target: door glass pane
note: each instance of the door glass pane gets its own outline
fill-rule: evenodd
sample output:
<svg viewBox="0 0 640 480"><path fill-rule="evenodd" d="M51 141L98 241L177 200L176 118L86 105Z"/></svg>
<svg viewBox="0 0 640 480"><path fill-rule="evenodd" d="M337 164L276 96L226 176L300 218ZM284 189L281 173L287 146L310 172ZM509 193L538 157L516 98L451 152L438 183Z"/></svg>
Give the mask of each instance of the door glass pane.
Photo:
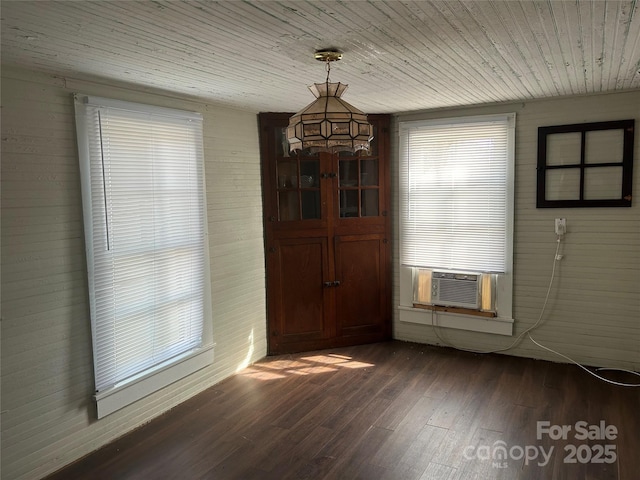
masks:
<svg viewBox="0 0 640 480"><path fill-rule="evenodd" d="M302 215L302 219L317 219L321 218L320 194L319 190L302 190L301 193Z"/></svg>
<svg viewBox="0 0 640 480"><path fill-rule="evenodd" d="M344 160L340 159L339 164L339 183L340 187L348 187L357 186L358 182L358 160Z"/></svg>
<svg viewBox="0 0 640 480"><path fill-rule="evenodd" d="M310 148L306 148L298 152L301 157L316 157L319 155L315 152L312 152Z"/></svg>
<svg viewBox="0 0 640 480"><path fill-rule="evenodd" d="M358 189L353 189L349 190L340 190L340 217L358 217Z"/></svg>
<svg viewBox="0 0 640 480"><path fill-rule="evenodd" d="M319 187L319 161L316 157L316 159L301 159L300 166L300 188L314 188Z"/></svg>
<svg viewBox="0 0 640 480"><path fill-rule="evenodd" d="M379 193L378 189L367 189L361 191L362 199L362 216L378 216L378 203Z"/></svg>
<svg viewBox="0 0 640 480"><path fill-rule="evenodd" d="M277 163L277 181L278 189L297 188L298 182L297 162L294 160L286 159L284 160L279 160Z"/></svg>
<svg viewBox="0 0 640 480"><path fill-rule="evenodd" d="M276 156L290 157L289 148L289 143L286 138L286 128L275 128L274 131L276 137L275 142Z"/></svg>
<svg viewBox="0 0 640 480"><path fill-rule="evenodd" d="M284 221L299 220L300 216L298 196L298 191L294 190L289 191L282 191L278 193L279 203L279 220Z"/></svg>
<svg viewBox="0 0 640 480"><path fill-rule="evenodd" d="M361 162L361 180L360 184L363 186L378 186L378 159L363 159Z"/></svg>

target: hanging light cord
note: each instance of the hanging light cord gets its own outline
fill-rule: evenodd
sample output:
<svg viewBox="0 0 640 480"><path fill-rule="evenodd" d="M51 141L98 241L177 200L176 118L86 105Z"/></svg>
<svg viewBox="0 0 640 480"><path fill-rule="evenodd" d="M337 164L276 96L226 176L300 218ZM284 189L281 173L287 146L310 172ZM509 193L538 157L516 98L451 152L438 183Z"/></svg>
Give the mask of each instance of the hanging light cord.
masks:
<svg viewBox="0 0 640 480"><path fill-rule="evenodd" d="M326 87L326 95L324 113L326 118L329 106L329 91L330 75L331 65L331 61L327 56L326 63L326 72L327 70L326 84L325 89Z"/></svg>

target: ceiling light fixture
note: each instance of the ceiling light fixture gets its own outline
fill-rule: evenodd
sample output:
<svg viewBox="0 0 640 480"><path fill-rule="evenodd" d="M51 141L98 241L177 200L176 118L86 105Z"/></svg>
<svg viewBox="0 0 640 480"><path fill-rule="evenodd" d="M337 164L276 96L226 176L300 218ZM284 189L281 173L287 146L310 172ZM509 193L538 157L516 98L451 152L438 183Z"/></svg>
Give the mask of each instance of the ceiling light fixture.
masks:
<svg viewBox="0 0 640 480"><path fill-rule="evenodd" d="M317 99L290 118L286 134L291 151L308 149L310 153L347 151L355 153L360 150L369 150L370 142L373 138L373 127L367 120L367 115L340 98L349 85L341 83L331 83L329 78L331 66L331 62L342 59L342 53L336 50L320 50L315 53L315 59L326 63L327 76L325 83L316 83L308 87Z"/></svg>

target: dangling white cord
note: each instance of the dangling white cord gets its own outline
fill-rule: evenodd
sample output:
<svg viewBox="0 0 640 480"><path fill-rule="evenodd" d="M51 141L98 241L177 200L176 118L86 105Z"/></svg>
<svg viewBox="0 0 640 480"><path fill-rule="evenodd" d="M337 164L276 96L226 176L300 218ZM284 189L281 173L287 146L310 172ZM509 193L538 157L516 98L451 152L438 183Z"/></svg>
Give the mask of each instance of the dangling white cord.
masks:
<svg viewBox="0 0 640 480"><path fill-rule="evenodd" d="M545 298L538 319L533 325L522 332L509 346L505 348L487 351L479 351L458 347L446 341L439 335L438 330L439 326L436 319L435 311L432 309L431 314L434 331L437 337L444 345L463 351L480 354L486 354L502 352L509 350L518 344L525 335L537 346L562 357L578 366L593 376L603 381L614 385L628 387L640 387L640 384L630 384L612 381L593 372L577 362L570 358L537 342L531 337L530 333L542 323L543 317L550 295L555 276L556 266L556 262L560 260L559 251L562 237L558 236L552 271ZM640 376L640 373L629 370L610 368L601 368L600 370L618 371L630 373Z"/></svg>
<svg viewBox="0 0 640 480"><path fill-rule="evenodd" d="M437 329L436 330L436 336L446 345L461 350L473 353L485 354L502 352L509 350L518 344L521 340L523 336L539 326L542 321L543 317L549 298L555 276L556 266L560 246L561 238L558 236L551 277L548 286L544 302L537 321L533 325L522 332L508 347L487 351L479 351L457 347L444 341L438 334ZM438 326L434 319L434 314L432 309L432 323L434 326Z"/></svg>
<svg viewBox="0 0 640 480"><path fill-rule="evenodd" d="M576 365L591 375L600 380L614 385L626 387L640 387L640 384L632 384L613 381L599 375L593 372L584 366L565 355L547 347L537 342L528 334L529 339L536 345L546 350L559 356L564 358L570 362ZM636 372L620 369L608 368L605 370L615 371L619 371L633 373L637 375L640 375Z"/></svg>

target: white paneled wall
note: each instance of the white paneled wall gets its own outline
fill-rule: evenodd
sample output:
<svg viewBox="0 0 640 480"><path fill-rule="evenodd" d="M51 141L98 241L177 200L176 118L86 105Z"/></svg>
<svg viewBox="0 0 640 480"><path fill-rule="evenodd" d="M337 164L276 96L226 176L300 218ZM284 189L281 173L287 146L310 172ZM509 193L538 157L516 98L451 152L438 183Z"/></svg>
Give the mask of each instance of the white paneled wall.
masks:
<svg viewBox="0 0 640 480"><path fill-rule="evenodd" d="M2 87L2 479L37 479L113 440L266 354L266 316L261 193L257 121L255 114L132 89L4 68ZM97 422L91 398L93 384L81 202L72 96L73 91L201 112L204 116L205 155L212 286L215 364ZM568 227L556 280L542 325L533 338L586 364L640 369L640 204L636 198L633 208L569 209L535 209L535 175L538 126L636 118L634 191L640 197L640 91L605 95L586 96L401 115L395 120L516 112L516 186L514 315L516 335L537 320L545 295L555 251L554 217L566 217ZM510 344L510 338L441 328L440 336L451 344L478 350L500 348ZM394 338L429 343L440 343L431 326L398 322L395 310ZM564 361L526 341L508 353L515 355ZM394 304L398 306L398 230L396 214L394 237ZM392 165L395 212L397 209L397 141Z"/></svg>
<svg viewBox="0 0 640 480"><path fill-rule="evenodd" d="M516 112L516 155L514 271L514 331L516 336L539 320L553 265L555 249L554 217L567 218L567 234L562 245L563 258L557 267L557 274L541 326L531 334L535 340L580 362L596 366L610 366L640 370L640 181L640 90L622 93L569 97L559 99L407 114L396 116L396 130L398 121L445 117ZM632 208L594 208L536 209L537 128L542 126L629 119L636 119L635 143L634 200ZM440 328L438 332L443 340L452 345L479 351L505 348L514 338ZM400 322L395 309L394 336L398 339L437 344L442 344L431 326ZM505 353L563 362L567 361L536 346L530 340L524 340L520 345ZM399 303L398 222L396 214L394 226L394 306ZM394 212L398 212L397 162L393 167ZM393 157L397 161L397 134Z"/></svg>
<svg viewBox="0 0 640 480"><path fill-rule="evenodd" d="M25 71L3 68L2 98L2 479L38 479L133 429L266 354L266 321L261 189L257 121L255 113L224 108L124 88L84 82ZM79 92L201 112L204 116L204 139L211 266L214 340L216 344L214 364L98 422L91 399L93 388L92 359L79 173L76 146L72 92Z"/></svg>

